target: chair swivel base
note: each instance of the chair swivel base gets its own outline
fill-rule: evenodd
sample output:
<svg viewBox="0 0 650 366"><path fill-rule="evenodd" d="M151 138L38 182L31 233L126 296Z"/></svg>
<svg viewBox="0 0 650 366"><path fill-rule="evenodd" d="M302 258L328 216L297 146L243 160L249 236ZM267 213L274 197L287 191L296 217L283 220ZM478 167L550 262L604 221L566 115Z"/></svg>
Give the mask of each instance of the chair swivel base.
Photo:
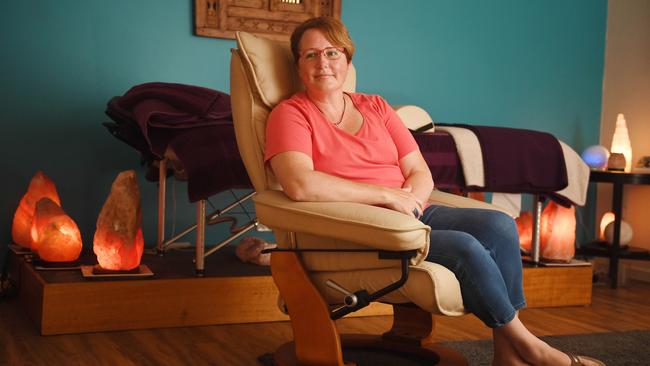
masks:
<svg viewBox="0 0 650 366"><path fill-rule="evenodd" d="M346 354L350 354L349 359L355 358L351 355L357 350L370 351L374 350L380 353L391 353L391 358L398 359L401 357L410 359L411 360L416 359L419 364L425 365L448 366L464 366L468 365L466 359L458 352L450 348L434 343L423 346L414 346L388 340L379 335L368 335L357 334L353 335L341 335L344 352L344 358L346 358ZM300 364L297 359L295 353L295 346L294 342L288 342L281 346L274 354L274 366L309 366ZM347 359L344 364L346 366L362 366L365 364L358 364ZM368 364L377 365L382 365L381 361L377 361L378 356L372 360L368 360ZM387 364L395 364L386 360ZM342 365L330 365L333 366L344 366Z"/></svg>

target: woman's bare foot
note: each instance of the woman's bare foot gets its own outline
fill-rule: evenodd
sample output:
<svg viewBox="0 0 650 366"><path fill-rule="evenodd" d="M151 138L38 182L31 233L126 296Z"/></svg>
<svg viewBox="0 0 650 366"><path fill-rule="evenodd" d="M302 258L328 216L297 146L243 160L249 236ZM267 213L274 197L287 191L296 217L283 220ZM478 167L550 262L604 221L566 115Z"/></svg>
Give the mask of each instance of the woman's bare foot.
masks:
<svg viewBox="0 0 650 366"><path fill-rule="evenodd" d="M495 341L495 347L497 347L497 342L506 342L510 348L515 351L522 361L528 364L538 366L573 366L569 355L549 345L531 333L521 322L517 315L513 320L504 326L493 330ZM599 366L603 365L586 358L579 358L580 362L585 366ZM507 348L503 345L499 345L500 351L505 349L506 353L501 353L507 355ZM497 353L495 349L495 361L496 363ZM512 363L514 366L518 363ZM503 361L508 363L508 360Z"/></svg>
<svg viewBox="0 0 650 366"><path fill-rule="evenodd" d="M530 364L525 362L519 355L507 339L503 337L501 333L497 332L493 332L493 344L494 356L492 364L494 366L502 366L506 365L513 366L529 366Z"/></svg>
<svg viewBox="0 0 650 366"><path fill-rule="evenodd" d="M557 349L547 344L540 340L540 342L544 343L546 350L539 364L537 363L531 363L537 365L560 365L573 366L574 364L571 358L568 354ZM588 358L577 356L573 356L576 357L580 363L579 365L588 366L600 366L601 364L588 359Z"/></svg>

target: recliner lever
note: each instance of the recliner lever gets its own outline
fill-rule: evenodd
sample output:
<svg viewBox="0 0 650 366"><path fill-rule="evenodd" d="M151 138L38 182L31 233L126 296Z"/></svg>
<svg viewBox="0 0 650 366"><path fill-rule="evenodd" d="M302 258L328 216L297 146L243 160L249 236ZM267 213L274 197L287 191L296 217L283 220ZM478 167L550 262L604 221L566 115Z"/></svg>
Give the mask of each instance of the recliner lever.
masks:
<svg viewBox="0 0 650 366"><path fill-rule="evenodd" d="M417 255L417 250L399 251L390 251L375 249L309 249L287 248L276 248L263 249L262 253L285 252L295 252L299 253L304 252L377 252L379 259L391 259L395 260L399 259L401 263L401 275L400 279L371 294L364 290L360 290L354 293L352 293L331 280L326 281L327 286L345 295L343 306L331 312L330 317L332 320L336 320L350 313L367 306L373 301L403 286L409 278L409 263L410 259Z"/></svg>
<svg viewBox="0 0 650 366"><path fill-rule="evenodd" d="M344 288L332 280L327 279L329 280L326 280L326 285L331 288L345 295L343 301L344 305L347 307L353 307L358 304L358 299L356 295L348 290Z"/></svg>
<svg viewBox="0 0 650 366"><path fill-rule="evenodd" d="M416 251L414 250L403 252L384 251L379 250L379 259L400 259L401 265L401 276L399 280L371 294L370 294L365 290L361 290L354 293L357 301L355 305L346 305L333 311L329 317L333 320L338 319L352 312L360 309L366 306L371 302L399 288L405 284L409 275L409 259L416 255ZM341 289L349 294L350 292L337 285ZM331 287L329 283L325 283Z"/></svg>

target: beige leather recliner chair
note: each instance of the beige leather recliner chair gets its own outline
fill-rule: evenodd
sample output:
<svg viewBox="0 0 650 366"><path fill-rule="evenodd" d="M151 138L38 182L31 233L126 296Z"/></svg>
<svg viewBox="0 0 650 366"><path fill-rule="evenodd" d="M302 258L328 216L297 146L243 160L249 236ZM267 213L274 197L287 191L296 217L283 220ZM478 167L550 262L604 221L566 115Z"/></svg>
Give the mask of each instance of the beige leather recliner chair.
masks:
<svg viewBox="0 0 650 366"><path fill-rule="evenodd" d="M258 220L274 230L280 251L272 252L271 267L274 280L287 307L293 327L294 341L283 346L274 354L277 365L344 365L340 338L334 320L375 300L394 304L394 324L392 329L381 337L361 337L352 342L357 346L366 346L418 352L431 358L433 365L463 365L467 362L456 352L433 343L434 314L457 316L465 313L458 281L452 272L440 265L424 261L428 251L430 228L414 218L388 209L356 203L336 202L297 202L290 199L282 192L269 166L264 164L265 130L268 114L274 106L302 88L288 44L240 32L236 34L238 48L231 51L231 99L237 141L241 156L257 193L254 199ZM448 205L468 207L487 207L485 203L435 191L430 200ZM355 91L355 70L351 67L346 84L346 91Z"/></svg>

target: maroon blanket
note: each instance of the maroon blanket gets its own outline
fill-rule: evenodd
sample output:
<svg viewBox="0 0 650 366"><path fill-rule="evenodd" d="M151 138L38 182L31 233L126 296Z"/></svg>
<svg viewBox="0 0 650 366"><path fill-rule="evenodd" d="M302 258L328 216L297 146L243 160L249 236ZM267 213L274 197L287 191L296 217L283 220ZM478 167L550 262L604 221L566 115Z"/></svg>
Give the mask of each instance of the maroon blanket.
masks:
<svg viewBox="0 0 650 366"><path fill-rule="evenodd" d="M211 89L188 85L156 82L137 85L120 97L114 97L109 101L106 112L115 122L104 124L114 136L130 145L141 153L143 162L149 165L163 157L167 148L173 149L187 172L188 182L188 195L191 202L207 198L228 188L252 188L251 184L239 155L231 119L230 98L227 94ZM549 195L567 186L567 179L561 147L555 138L548 134L527 130L493 127L456 125L472 129L477 134L483 150L486 184L485 188L465 187L461 166L453 139L445 132L415 134L415 138L432 173L436 186L440 188L460 188L498 192L541 193ZM146 178L157 181L156 170Z"/></svg>
<svg viewBox="0 0 650 366"><path fill-rule="evenodd" d="M443 189L453 189L462 188L465 186L461 163L458 156L453 138L445 132L435 132L431 133L421 133L413 135L432 174L434 182L436 188Z"/></svg>
<svg viewBox="0 0 650 366"><path fill-rule="evenodd" d="M482 190L494 192L515 193L532 193L548 195L562 203L567 204L566 199L554 196L554 192L561 190L568 185L568 180L565 161L560 143L553 135L543 132L522 129L486 126L478 126L462 124L436 124L467 128L475 133L481 145L485 178L485 186Z"/></svg>
<svg viewBox="0 0 650 366"><path fill-rule="evenodd" d="M248 188L252 187L238 152L232 124L229 95L215 90L190 85L157 82L137 85L120 97L114 97L108 103L106 114L116 122L104 124L112 134L138 150L141 154L143 162L149 165L155 160L160 160L168 147L173 149L187 172L189 201L193 202L203 199L229 188ZM148 179L157 180L157 174L148 174Z"/></svg>

